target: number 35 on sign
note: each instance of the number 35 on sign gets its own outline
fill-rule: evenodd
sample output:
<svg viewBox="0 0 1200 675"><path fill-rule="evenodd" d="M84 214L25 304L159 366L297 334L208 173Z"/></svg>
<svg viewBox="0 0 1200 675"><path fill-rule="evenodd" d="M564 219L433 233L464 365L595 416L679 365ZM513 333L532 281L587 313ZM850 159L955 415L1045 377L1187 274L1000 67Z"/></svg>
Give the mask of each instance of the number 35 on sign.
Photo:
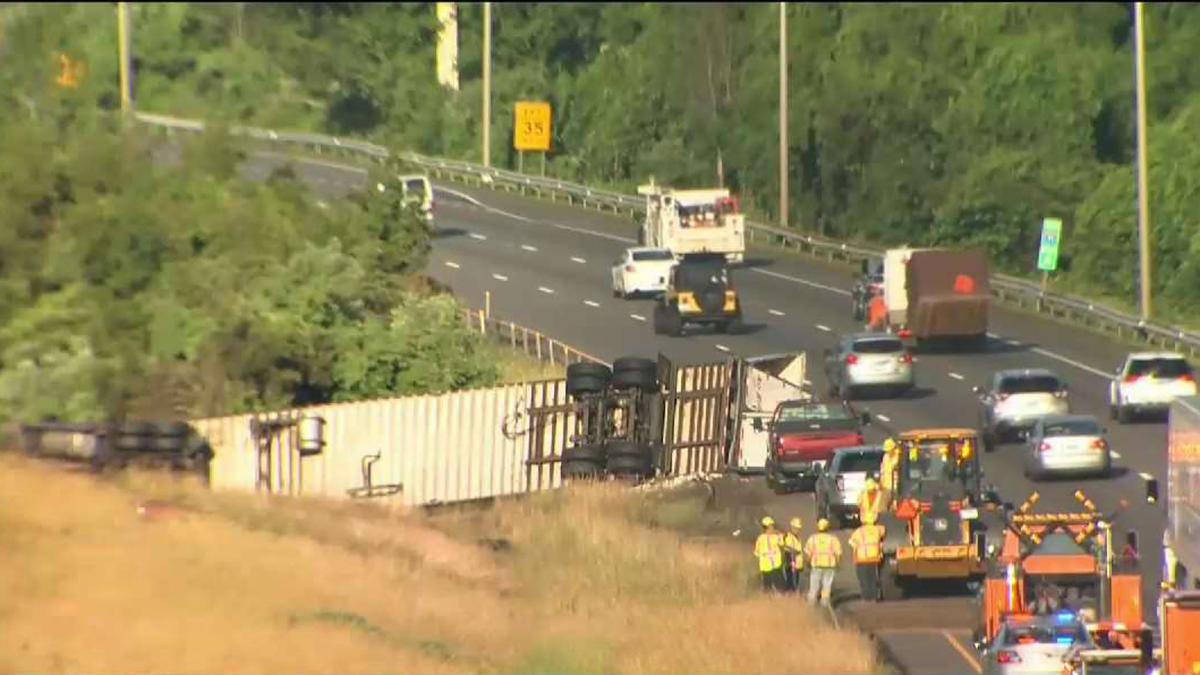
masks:
<svg viewBox="0 0 1200 675"><path fill-rule="evenodd" d="M538 151L545 152L550 149L551 129L551 109L549 103L543 102L523 102L516 102L515 111L514 138L514 149L521 151Z"/></svg>

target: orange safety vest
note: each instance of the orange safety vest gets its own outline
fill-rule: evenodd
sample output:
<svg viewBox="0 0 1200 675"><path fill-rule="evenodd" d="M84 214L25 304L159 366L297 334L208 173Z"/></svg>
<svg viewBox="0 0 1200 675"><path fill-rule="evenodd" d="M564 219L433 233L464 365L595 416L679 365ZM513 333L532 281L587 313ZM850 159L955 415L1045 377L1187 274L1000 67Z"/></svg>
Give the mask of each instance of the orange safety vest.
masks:
<svg viewBox="0 0 1200 675"><path fill-rule="evenodd" d="M877 490L873 493L869 493L864 489L859 498L858 503L860 511L860 516L865 513L871 512L878 516L882 501L880 497L880 491Z"/></svg>
<svg viewBox="0 0 1200 675"><path fill-rule="evenodd" d="M804 553L803 545L799 537L792 532L788 532L785 537L785 548L792 553L791 566L793 570L803 570L805 566Z"/></svg>
<svg viewBox="0 0 1200 675"><path fill-rule="evenodd" d="M782 567L782 535L778 533L768 533L764 532L758 536L755 546L755 554L758 558L760 572L770 572Z"/></svg>
<svg viewBox="0 0 1200 675"><path fill-rule="evenodd" d="M875 328L882 329L886 327L887 307L881 295L875 295L870 302L868 308L869 313L868 324L871 328Z"/></svg>
<svg viewBox="0 0 1200 675"><path fill-rule="evenodd" d="M882 559L882 542L885 531L881 525L862 525L854 531L849 539L849 544L854 551L856 564L878 564Z"/></svg>
<svg viewBox="0 0 1200 675"><path fill-rule="evenodd" d="M811 536L806 543L805 552L814 568L836 568L842 553L840 541L833 535L826 533L818 533Z"/></svg>

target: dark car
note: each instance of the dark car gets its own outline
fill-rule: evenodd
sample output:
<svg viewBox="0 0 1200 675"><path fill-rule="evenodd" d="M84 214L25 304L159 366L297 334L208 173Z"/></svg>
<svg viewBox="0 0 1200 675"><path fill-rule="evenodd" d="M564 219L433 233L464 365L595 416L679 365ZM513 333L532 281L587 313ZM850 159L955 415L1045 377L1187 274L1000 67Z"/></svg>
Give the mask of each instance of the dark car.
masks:
<svg viewBox="0 0 1200 675"><path fill-rule="evenodd" d="M737 332L742 326L742 306L725 261L723 254L690 254L684 256L669 272L666 288L661 300L654 308L653 320L655 334L680 336L687 325L711 325L721 332Z"/></svg>
<svg viewBox="0 0 1200 675"><path fill-rule="evenodd" d="M855 282L852 291L853 316L855 320L863 320L866 315L867 307L872 297L883 293L884 281L884 264L882 259L870 259L861 261L861 272L855 278Z"/></svg>
<svg viewBox="0 0 1200 675"><path fill-rule="evenodd" d="M859 414L847 401L788 400L777 405L768 427L769 451L765 467L768 486L780 493L795 489L812 488L822 469L829 463L836 449L864 444L862 426L870 423L868 413Z"/></svg>

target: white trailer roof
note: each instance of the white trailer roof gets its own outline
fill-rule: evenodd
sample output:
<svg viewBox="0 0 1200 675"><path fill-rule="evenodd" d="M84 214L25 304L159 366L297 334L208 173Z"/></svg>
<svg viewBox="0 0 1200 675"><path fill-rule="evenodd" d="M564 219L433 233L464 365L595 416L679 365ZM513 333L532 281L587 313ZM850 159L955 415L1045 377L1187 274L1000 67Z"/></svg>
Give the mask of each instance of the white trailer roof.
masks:
<svg viewBox="0 0 1200 675"><path fill-rule="evenodd" d="M693 190L677 191L672 194L678 204L685 207L689 207L715 204L718 200L729 198L730 195L728 189L710 189L706 190Z"/></svg>

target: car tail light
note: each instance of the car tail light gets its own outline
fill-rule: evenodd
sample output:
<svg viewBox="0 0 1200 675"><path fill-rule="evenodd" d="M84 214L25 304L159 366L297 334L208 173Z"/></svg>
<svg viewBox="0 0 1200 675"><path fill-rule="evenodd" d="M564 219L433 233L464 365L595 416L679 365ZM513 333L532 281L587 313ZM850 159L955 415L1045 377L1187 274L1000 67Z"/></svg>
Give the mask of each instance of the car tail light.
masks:
<svg viewBox="0 0 1200 675"><path fill-rule="evenodd" d="M900 338L907 338L912 337L913 334L911 330L907 329L903 329L897 332Z"/></svg>
<svg viewBox="0 0 1200 675"><path fill-rule="evenodd" d="M1195 382L1194 376L1191 374L1184 374L1179 377L1179 380L1183 382Z"/></svg>
<svg viewBox="0 0 1200 675"><path fill-rule="evenodd" d="M999 664L1020 663L1021 660L1017 652L1010 650L1002 650L997 653L997 661Z"/></svg>
<svg viewBox="0 0 1200 675"><path fill-rule="evenodd" d="M913 359L911 354L906 353L899 358L900 362L906 364L913 364Z"/></svg>
<svg viewBox="0 0 1200 675"><path fill-rule="evenodd" d="M1137 382L1142 377L1135 375L1129 375L1124 380L1125 383L1130 384Z"/></svg>
<svg viewBox="0 0 1200 675"><path fill-rule="evenodd" d="M1039 452L1045 452L1050 451L1051 447L1049 443L1043 442L1038 447Z"/></svg>
<svg viewBox="0 0 1200 675"><path fill-rule="evenodd" d="M858 361L857 355L851 354L846 357L846 365L855 365Z"/></svg>
<svg viewBox="0 0 1200 675"><path fill-rule="evenodd" d="M1103 450L1107 449L1108 445L1106 441L1102 439L1098 439L1092 442L1091 447L1096 450Z"/></svg>
<svg viewBox="0 0 1200 675"><path fill-rule="evenodd" d="M631 273L635 271L635 267L631 264L625 266L625 271L627 272L631 272Z"/></svg>

